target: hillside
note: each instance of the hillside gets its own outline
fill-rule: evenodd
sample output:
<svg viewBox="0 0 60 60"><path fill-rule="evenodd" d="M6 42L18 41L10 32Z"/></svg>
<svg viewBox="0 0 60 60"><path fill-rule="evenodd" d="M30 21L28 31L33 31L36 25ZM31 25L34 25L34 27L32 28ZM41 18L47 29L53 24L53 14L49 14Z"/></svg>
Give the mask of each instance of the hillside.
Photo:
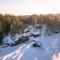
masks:
<svg viewBox="0 0 60 60"><path fill-rule="evenodd" d="M31 28L30 26L30 31L28 32L26 32L28 29L25 29L25 32L24 34L20 34L20 35L17 34L16 36L21 36L19 37L24 36L28 36L26 35L30 36L29 40L27 42L14 46L9 46L4 48L3 49L1 45L0 48L0 52L1 50L0 55L0 60L60 60L60 41L59 43L60 39L60 33L56 33L49 36L50 35L46 34L46 26L43 26L40 33L40 30L33 27ZM34 47L33 45L36 41L38 45L39 44L42 46L38 47ZM29 35L32 34L31 36ZM41 35L38 35L39 34ZM35 41L35 42L34 43L34 41Z"/></svg>

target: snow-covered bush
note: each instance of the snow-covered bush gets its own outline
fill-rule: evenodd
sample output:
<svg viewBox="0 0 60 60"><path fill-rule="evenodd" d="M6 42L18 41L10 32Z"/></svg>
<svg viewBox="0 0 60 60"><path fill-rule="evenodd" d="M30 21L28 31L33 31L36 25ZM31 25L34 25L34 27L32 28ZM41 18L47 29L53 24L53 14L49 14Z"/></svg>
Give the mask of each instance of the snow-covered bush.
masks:
<svg viewBox="0 0 60 60"><path fill-rule="evenodd" d="M36 38L37 37L41 35L39 34L32 34L30 35Z"/></svg>
<svg viewBox="0 0 60 60"><path fill-rule="evenodd" d="M38 29L42 29L42 26L41 25L37 25L36 28Z"/></svg>
<svg viewBox="0 0 60 60"><path fill-rule="evenodd" d="M29 29L25 29L24 32L25 33L29 32Z"/></svg>
<svg viewBox="0 0 60 60"><path fill-rule="evenodd" d="M19 37L18 40L16 40L14 44L11 46L17 45L21 43L24 43L29 40L29 37L27 36L24 37L23 35L20 39Z"/></svg>
<svg viewBox="0 0 60 60"><path fill-rule="evenodd" d="M36 37L40 36L40 32L39 29L35 28L33 28L33 30L32 28L30 32L31 36Z"/></svg>
<svg viewBox="0 0 60 60"><path fill-rule="evenodd" d="M14 44L14 42L11 35L9 34L7 35L3 38L3 43L6 47L6 45L10 45Z"/></svg>

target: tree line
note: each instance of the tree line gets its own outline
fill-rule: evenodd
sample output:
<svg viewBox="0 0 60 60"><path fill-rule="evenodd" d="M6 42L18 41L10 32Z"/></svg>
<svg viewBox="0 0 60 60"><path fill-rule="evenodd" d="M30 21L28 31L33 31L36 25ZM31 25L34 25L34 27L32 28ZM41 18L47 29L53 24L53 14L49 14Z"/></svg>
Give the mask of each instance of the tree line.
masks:
<svg viewBox="0 0 60 60"><path fill-rule="evenodd" d="M23 31L26 26L27 25L31 25L36 26L37 24L42 25L42 24L46 24L49 30L53 32L60 32L60 14L43 14L45 15L42 14L38 15L36 14L32 15L18 16L11 15L7 14L4 15L0 14L0 34L0 38L3 38L1 36L2 36L8 33L9 32L13 33L11 34L18 32L23 32Z"/></svg>

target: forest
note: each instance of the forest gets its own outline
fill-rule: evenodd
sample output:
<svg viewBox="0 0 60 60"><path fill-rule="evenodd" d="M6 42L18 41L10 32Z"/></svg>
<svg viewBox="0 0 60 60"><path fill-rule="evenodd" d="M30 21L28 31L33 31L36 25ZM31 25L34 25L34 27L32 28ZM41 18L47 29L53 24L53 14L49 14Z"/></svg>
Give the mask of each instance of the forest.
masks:
<svg viewBox="0 0 60 60"><path fill-rule="evenodd" d="M44 14L36 15L38 14L31 15L27 15L23 16L19 15L21 16L16 16L7 14L3 15L4 14L0 14L0 41L3 39L4 35L5 35L10 32L12 35L16 33L20 33L19 32L23 33L24 29L27 25L33 25L35 28L37 24L42 25L44 24L47 25L48 28L46 29L49 29L52 33L56 33L60 32L60 14Z"/></svg>

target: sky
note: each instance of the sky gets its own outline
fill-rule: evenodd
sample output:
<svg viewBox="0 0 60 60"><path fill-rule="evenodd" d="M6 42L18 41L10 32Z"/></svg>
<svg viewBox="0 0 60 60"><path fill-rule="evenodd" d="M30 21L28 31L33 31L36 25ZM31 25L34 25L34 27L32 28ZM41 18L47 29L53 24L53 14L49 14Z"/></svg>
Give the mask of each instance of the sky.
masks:
<svg viewBox="0 0 60 60"><path fill-rule="evenodd" d="M8 14L21 15L25 15L38 14L42 14L55 13L60 13L60 0L0 0L0 13L4 14Z"/></svg>

